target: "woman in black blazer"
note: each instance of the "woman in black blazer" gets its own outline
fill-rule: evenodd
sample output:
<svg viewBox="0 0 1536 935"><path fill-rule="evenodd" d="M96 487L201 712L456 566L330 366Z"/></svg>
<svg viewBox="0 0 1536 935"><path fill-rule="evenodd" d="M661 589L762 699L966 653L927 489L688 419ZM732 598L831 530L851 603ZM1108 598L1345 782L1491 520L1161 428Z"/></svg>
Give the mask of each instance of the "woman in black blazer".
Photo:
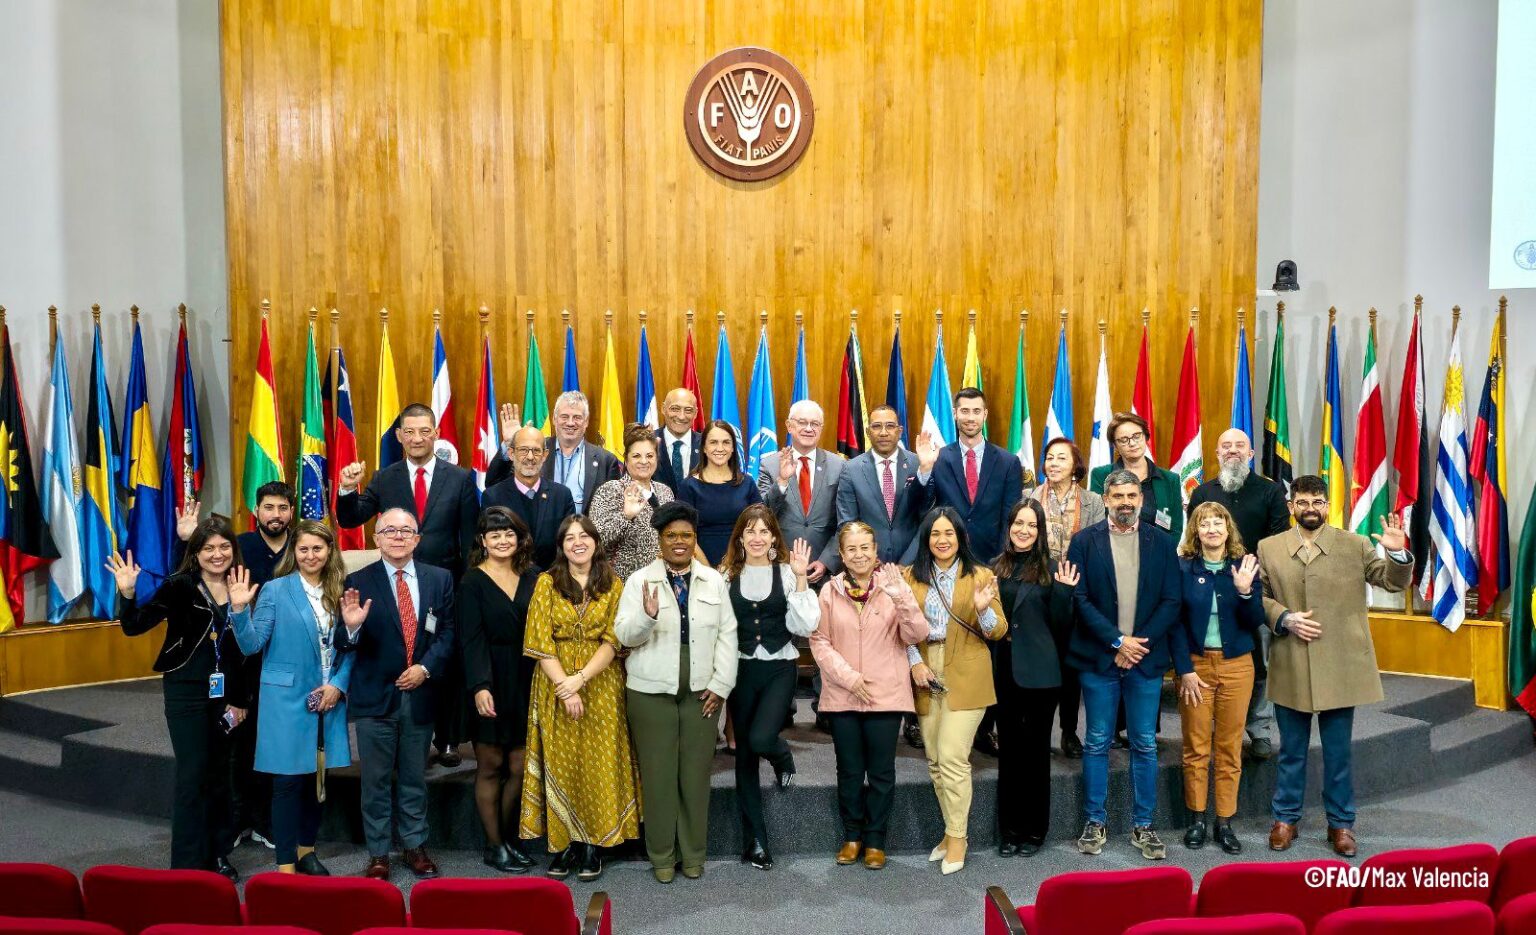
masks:
<svg viewBox="0 0 1536 935"><path fill-rule="evenodd" d="M1191 849L1203 847L1207 836L1205 813L1213 759L1217 842L1228 854L1240 854L1241 846L1229 823L1236 809L1241 770L1242 742L1255 674L1253 656L1256 630L1265 624L1257 557L1246 553L1233 518L1225 506L1210 500L1195 507L1186 523L1179 551L1182 576L1182 614L1170 632L1170 648L1179 682L1185 804L1192 816L1183 841Z"/></svg>
<svg viewBox="0 0 1536 935"><path fill-rule="evenodd" d="M1039 501L1025 498L1010 509L1005 547L993 567L1008 627L1006 637L993 645L994 681L997 694L999 856L1034 855L1042 845L1049 826L1051 729L1062 678L1063 647L1072 627L1072 595L1079 576L1068 561L1055 562L1050 559L1045 512Z"/></svg>
<svg viewBox="0 0 1536 935"><path fill-rule="evenodd" d="M188 541L181 566L145 601L136 594L140 570L129 551L125 558L114 553L109 562L120 596L120 626L127 636L141 635L165 623L165 638L153 669L163 674L164 708L175 760L175 778L171 860L173 868L214 870L234 880L239 876L227 858L235 843L230 787L232 747L229 734L242 728L258 673L240 649L230 624L226 577L242 560L230 519L216 514L201 522Z"/></svg>

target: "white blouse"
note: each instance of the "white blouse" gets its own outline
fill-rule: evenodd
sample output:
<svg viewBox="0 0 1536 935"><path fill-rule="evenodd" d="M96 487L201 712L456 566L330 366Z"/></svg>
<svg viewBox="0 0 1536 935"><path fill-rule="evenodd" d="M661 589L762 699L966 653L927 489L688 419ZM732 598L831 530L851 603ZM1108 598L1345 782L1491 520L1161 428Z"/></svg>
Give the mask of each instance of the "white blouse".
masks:
<svg viewBox="0 0 1536 935"><path fill-rule="evenodd" d="M740 589L743 596L750 600L763 600L770 594L772 581L769 576L777 569L781 576L787 601L786 627L792 636L805 638L815 631L819 622L820 608L817 593L809 587L802 591L796 591L796 577L787 563L774 566L758 565L743 565L740 575ZM792 641L773 654L759 644L751 654L739 653L739 658L766 661L782 660L794 661L799 659L799 648Z"/></svg>

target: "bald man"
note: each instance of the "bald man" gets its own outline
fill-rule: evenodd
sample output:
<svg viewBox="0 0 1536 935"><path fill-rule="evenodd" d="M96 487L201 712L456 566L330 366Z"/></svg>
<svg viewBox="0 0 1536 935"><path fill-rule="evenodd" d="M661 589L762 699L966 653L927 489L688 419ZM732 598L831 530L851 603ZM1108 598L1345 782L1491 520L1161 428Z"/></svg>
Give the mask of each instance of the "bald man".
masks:
<svg viewBox="0 0 1536 935"><path fill-rule="evenodd" d="M658 461L654 477L676 494L681 484L701 457L702 433L692 430L698 411L698 401L690 390L680 387L672 390L665 396L662 406L663 425L656 433L658 444Z"/></svg>

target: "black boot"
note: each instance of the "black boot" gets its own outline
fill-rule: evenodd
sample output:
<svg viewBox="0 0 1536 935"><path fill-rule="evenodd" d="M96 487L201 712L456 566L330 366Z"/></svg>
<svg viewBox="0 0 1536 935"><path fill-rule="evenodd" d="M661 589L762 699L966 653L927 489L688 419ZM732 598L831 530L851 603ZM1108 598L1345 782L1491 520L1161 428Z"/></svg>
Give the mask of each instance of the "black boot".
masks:
<svg viewBox="0 0 1536 935"><path fill-rule="evenodd" d="M773 858L761 841L754 837L748 839L748 844L741 857L742 863L748 864L760 870L768 870L772 868Z"/></svg>
<svg viewBox="0 0 1536 935"><path fill-rule="evenodd" d="M1215 840L1224 852L1233 855L1241 853L1242 847L1240 842L1230 826L1230 821L1225 819L1218 819L1215 828Z"/></svg>
<svg viewBox="0 0 1536 935"><path fill-rule="evenodd" d="M519 873L526 872L527 867L521 867L514 863L510 855L507 845L503 844L489 845L483 851L483 861L487 866L504 873Z"/></svg>
<svg viewBox="0 0 1536 935"><path fill-rule="evenodd" d="M218 873L224 876L234 882L239 882L240 876L238 871L224 855L216 859L213 870Z"/></svg>
<svg viewBox="0 0 1536 935"><path fill-rule="evenodd" d="M297 874L326 877L331 876L330 872L318 858L315 852L311 851L298 859L295 868Z"/></svg>
<svg viewBox="0 0 1536 935"><path fill-rule="evenodd" d="M1081 740L1073 733L1068 733L1063 736L1061 747L1062 753L1064 757L1072 759L1080 759L1083 755L1083 746Z"/></svg>
<svg viewBox="0 0 1536 935"><path fill-rule="evenodd" d="M597 880L603 873L604 865L600 850L596 845L586 844L580 846L583 852L577 876L582 882L589 882Z"/></svg>
<svg viewBox="0 0 1536 935"><path fill-rule="evenodd" d="M548 876L558 879L565 879L580 863L582 855L580 851L581 844L573 843L555 856L546 872Z"/></svg>
<svg viewBox="0 0 1536 935"><path fill-rule="evenodd" d="M1193 819L1187 828L1184 837L1184 844L1187 849L1199 849L1205 846L1207 839L1207 825L1204 817L1200 816Z"/></svg>
<svg viewBox="0 0 1536 935"><path fill-rule="evenodd" d="M508 841L505 845L510 862L517 868L514 872L522 872L537 866L537 861L524 850L518 841L514 839Z"/></svg>

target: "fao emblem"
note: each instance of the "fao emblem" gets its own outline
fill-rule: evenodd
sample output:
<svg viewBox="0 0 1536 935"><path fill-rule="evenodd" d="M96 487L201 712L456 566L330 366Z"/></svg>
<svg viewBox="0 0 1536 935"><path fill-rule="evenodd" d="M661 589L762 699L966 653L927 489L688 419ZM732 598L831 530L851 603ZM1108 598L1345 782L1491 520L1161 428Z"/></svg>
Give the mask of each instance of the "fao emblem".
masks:
<svg viewBox="0 0 1536 935"><path fill-rule="evenodd" d="M692 80L685 103L684 124L693 151L711 169L734 180L755 181L769 178L794 165L809 143L813 124L813 108L809 88L800 73L784 58L766 49L744 47L721 53L704 66Z"/></svg>

